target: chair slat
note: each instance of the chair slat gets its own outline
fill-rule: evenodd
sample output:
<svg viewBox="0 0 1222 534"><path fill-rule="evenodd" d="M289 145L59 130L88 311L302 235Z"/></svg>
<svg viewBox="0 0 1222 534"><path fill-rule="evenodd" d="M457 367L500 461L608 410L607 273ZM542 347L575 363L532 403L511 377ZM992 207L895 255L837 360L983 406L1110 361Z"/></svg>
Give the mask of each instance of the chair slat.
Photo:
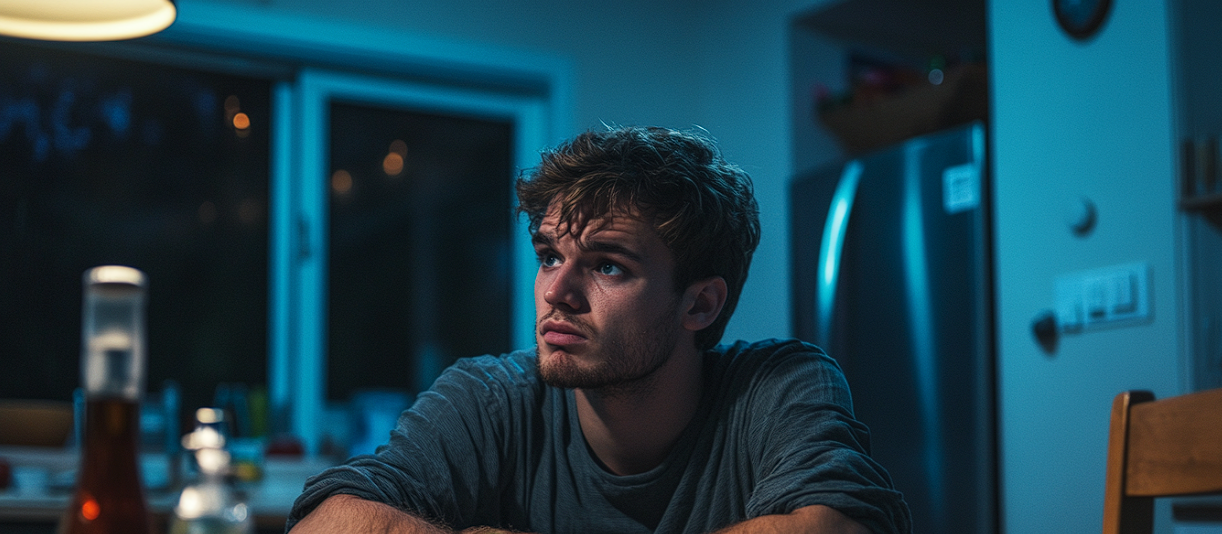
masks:
<svg viewBox="0 0 1222 534"><path fill-rule="evenodd" d="M1129 496L1167 496L1222 492L1222 389L1137 404L1130 407L1125 492Z"/></svg>

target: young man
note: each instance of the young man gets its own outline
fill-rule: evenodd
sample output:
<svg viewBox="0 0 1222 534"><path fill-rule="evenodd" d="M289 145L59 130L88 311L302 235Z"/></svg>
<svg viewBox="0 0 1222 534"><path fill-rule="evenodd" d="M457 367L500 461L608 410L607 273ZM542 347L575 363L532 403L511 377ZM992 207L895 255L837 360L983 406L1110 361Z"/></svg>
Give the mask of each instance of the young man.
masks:
<svg viewBox="0 0 1222 534"><path fill-rule="evenodd" d="M292 534L360 532L444 532L487 529L571 533L828 532L910 532L909 511L886 472L868 456L868 431L853 418L849 390L839 367L818 348L798 342L773 340L717 346L740 294L759 235L758 211L748 175L723 160L711 142L697 135L659 128L623 128L583 135L547 154L532 177L518 181L519 210L527 214L539 264L535 285L537 349L463 360L451 367L402 416L387 446L309 479L289 518Z"/></svg>

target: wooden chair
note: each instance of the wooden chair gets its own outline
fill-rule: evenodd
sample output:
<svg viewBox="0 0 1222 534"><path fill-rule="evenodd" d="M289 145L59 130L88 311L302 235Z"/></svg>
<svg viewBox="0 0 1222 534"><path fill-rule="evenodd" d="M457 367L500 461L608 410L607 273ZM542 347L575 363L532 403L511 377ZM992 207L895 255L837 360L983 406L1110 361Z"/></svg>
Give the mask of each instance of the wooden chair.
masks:
<svg viewBox="0 0 1222 534"><path fill-rule="evenodd" d="M1158 400L1148 391L1126 391L1115 397L1111 414L1104 506L1103 534L1150 534L1153 529L1153 498L1160 497L1222 493L1222 388Z"/></svg>

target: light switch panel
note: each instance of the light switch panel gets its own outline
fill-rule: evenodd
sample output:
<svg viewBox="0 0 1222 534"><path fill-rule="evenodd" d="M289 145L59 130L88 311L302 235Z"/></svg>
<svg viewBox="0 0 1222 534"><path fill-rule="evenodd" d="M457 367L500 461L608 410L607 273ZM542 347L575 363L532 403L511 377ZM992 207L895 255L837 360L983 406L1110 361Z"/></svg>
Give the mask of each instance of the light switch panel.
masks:
<svg viewBox="0 0 1222 534"><path fill-rule="evenodd" d="M1143 262L1132 263L1071 273L1057 277L1055 284L1056 304L1058 323L1062 331L1069 332L1098 327L1140 322L1150 319L1151 311L1149 284L1149 265Z"/></svg>

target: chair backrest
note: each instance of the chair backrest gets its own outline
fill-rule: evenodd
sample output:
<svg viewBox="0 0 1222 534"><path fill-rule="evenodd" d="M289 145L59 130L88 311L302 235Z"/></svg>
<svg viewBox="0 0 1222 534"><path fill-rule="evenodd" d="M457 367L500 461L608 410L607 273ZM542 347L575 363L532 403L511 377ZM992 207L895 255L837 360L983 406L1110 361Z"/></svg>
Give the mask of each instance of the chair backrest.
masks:
<svg viewBox="0 0 1222 534"><path fill-rule="evenodd" d="M1222 388L1158 400L1149 391L1126 391L1115 397L1111 414L1106 477L1103 534L1147 534L1153 531L1153 498L1158 497L1222 493Z"/></svg>

